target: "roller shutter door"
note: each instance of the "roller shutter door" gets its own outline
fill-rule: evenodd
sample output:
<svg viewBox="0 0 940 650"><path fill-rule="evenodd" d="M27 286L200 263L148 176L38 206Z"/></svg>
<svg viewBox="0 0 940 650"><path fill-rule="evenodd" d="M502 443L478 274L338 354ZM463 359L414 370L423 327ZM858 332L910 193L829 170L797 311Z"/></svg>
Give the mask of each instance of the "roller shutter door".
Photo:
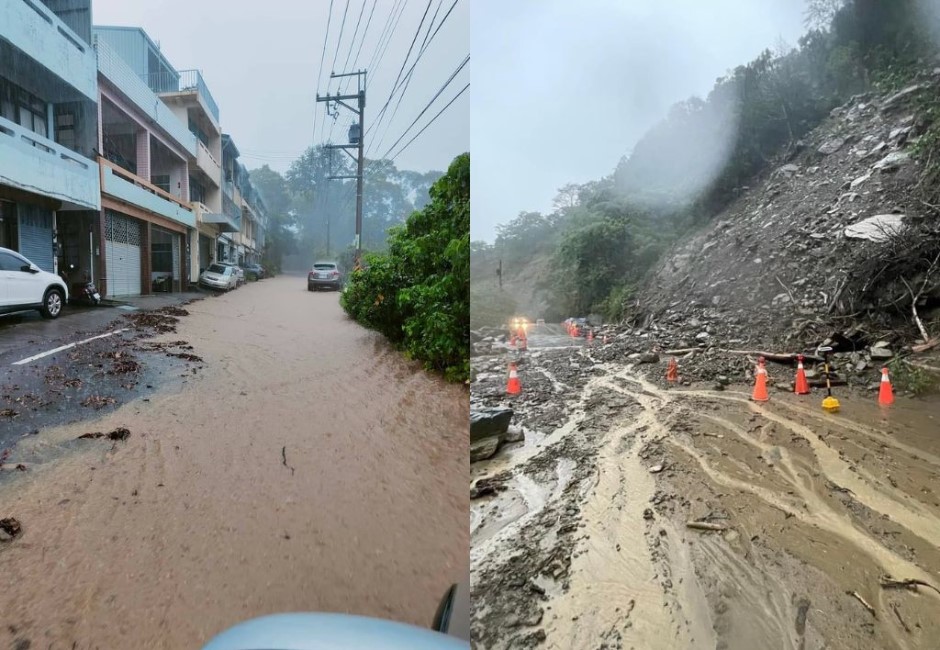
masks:
<svg viewBox="0 0 940 650"><path fill-rule="evenodd" d="M53 248L53 220L51 212L28 204L19 204L19 252L32 262L45 271L55 272Z"/></svg>
<svg viewBox="0 0 940 650"><path fill-rule="evenodd" d="M141 294L141 227L137 221L107 210L105 223L108 294L112 296L132 296Z"/></svg>

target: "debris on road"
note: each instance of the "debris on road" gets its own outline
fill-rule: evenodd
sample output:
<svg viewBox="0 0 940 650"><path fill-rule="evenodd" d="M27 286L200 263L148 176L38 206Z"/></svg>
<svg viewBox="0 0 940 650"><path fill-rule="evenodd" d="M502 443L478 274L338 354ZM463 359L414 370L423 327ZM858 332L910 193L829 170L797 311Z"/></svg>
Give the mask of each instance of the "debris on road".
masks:
<svg viewBox="0 0 940 650"><path fill-rule="evenodd" d="M22 533L22 527L20 523L16 518L11 517L8 517L0 519L0 542L10 542Z"/></svg>
<svg viewBox="0 0 940 650"><path fill-rule="evenodd" d="M96 411L107 406L116 403L116 399L113 397L105 397L97 395L91 395L81 402L81 405L85 407L93 407Z"/></svg>
<svg viewBox="0 0 940 650"><path fill-rule="evenodd" d="M126 428L120 427L108 433L98 432L92 432L83 434L77 437L80 439L95 439L107 437L108 439L118 441L124 441L128 439L130 435L130 431Z"/></svg>

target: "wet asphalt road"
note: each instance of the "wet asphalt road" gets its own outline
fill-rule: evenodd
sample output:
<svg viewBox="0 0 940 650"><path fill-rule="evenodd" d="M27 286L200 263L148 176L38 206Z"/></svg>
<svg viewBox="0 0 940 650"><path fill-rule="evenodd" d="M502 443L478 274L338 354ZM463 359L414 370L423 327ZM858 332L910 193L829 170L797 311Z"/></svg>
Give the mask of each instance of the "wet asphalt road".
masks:
<svg viewBox="0 0 940 650"><path fill-rule="evenodd" d="M56 390L80 390L57 385L87 367L95 392L125 400L88 413L82 422L50 427L19 439L7 463L28 462L28 472L4 471L0 486L0 517L17 517L23 534L0 547L0 570L6 585L0 592L0 647L127 648L196 648L222 630L248 618L285 611L338 611L428 625L445 590L468 572L468 401L466 387L447 384L406 360L377 334L361 328L343 313L336 293L307 293L303 277L279 277L248 285L230 294L188 304L175 329L154 339L109 338L87 345L74 361L68 355L44 368L42 382L51 377ZM120 426L131 432L126 441L76 439L85 432L112 432ZM200 363L141 349L156 343L199 356ZM108 374L126 360L125 351L144 367L138 372ZM165 362L163 382L146 390L146 372Z"/></svg>

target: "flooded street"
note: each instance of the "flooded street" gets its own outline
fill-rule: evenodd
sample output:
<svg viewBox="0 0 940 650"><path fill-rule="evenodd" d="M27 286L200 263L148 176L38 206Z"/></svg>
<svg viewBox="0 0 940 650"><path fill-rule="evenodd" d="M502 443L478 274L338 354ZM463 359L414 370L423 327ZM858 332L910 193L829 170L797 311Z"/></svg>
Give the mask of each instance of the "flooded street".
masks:
<svg viewBox="0 0 940 650"><path fill-rule="evenodd" d="M900 398L889 410L880 409L871 393L841 393L842 412L829 415L820 408L821 392L801 397L775 389L768 403L753 403L747 386L732 386L724 391L668 387L656 366L593 361L603 347L560 350L556 340L539 349L531 337L529 358L519 364L523 394L514 401L495 398L502 376L474 385L475 400L509 403L516 411L514 422L528 428L524 443L506 446L492 459L472 465L472 480L488 479L497 492L471 502L471 527L474 636L476 647L725 648L932 648L940 630L935 612L940 602L940 495L935 491L940 472L940 401ZM564 415L553 415L559 427L545 427L544 379L573 367L583 376L554 389L554 403L564 403Z"/></svg>
<svg viewBox="0 0 940 650"><path fill-rule="evenodd" d="M0 485L0 517L13 516L22 523L23 535L0 549L4 589L0 591L0 647L63 648L195 648L222 630L250 617L286 611L340 611L429 625L444 591L465 575L469 552L467 478L468 403L465 387L446 384L405 360L379 337L348 320L338 303L338 293L307 293L304 278L286 276L253 283L227 295L190 304L176 331L156 341L186 340L206 363L198 375L127 403L99 419L45 430L20 442L17 453L52 458ZM85 432L107 432L120 427L130 430L127 441L73 440ZM70 453L44 453L66 445Z"/></svg>

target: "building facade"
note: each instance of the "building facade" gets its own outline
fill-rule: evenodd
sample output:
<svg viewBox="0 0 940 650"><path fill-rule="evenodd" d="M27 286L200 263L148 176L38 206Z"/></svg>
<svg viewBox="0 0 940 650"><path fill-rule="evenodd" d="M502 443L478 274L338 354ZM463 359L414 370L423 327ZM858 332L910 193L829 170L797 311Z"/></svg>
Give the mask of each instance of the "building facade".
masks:
<svg viewBox="0 0 940 650"><path fill-rule="evenodd" d="M105 296L113 297L186 290L197 282L200 272L215 260L246 264L261 261L266 220L264 203L242 163L232 138L222 132L218 106L199 70L177 70L141 27L93 26L91 0L0 0L0 246L19 251L45 270L67 274L72 282L93 280Z"/></svg>
<svg viewBox="0 0 940 650"><path fill-rule="evenodd" d="M97 134L97 64L92 39L90 0L0 0L0 181L0 247L17 250L44 270L66 274L74 283L86 278L96 280L101 271L98 265L100 241L97 236L97 216L101 207L100 180L96 156Z"/></svg>

